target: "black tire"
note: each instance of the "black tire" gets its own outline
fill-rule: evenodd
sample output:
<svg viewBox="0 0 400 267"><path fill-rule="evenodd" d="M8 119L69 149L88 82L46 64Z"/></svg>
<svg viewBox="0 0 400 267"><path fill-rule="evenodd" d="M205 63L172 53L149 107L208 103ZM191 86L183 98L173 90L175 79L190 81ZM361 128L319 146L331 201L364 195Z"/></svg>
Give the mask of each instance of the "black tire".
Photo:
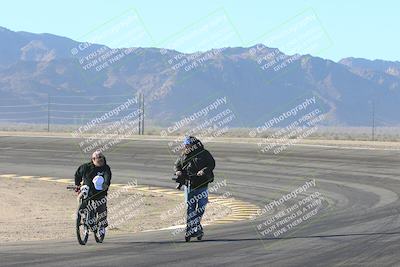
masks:
<svg viewBox="0 0 400 267"><path fill-rule="evenodd" d="M185 241L188 242L190 241L191 237L189 236L185 236Z"/></svg>
<svg viewBox="0 0 400 267"><path fill-rule="evenodd" d="M105 235L105 228L102 234L99 233L100 227L97 227L96 231L94 232L94 236L97 243L102 243L104 239Z"/></svg>
<svg viewBox="0 0 400 267"><path fill-rule="evenodd" d="M85 212L84 215L86 216L82 216L80 211L82 205L80 205L77 213L76 224L76 232L78 241L80 245L85 245L87 242L89 235L89 231L90 231L88 226L86 223L87 214Z"/></svg>
<svg viewBox="0 0 400 267"><path fill-rule="evenodd" d="M199 240L202 240L203 236L203 234L199 236L198 235L197 240L201 241Z"/></svg>
<svg viewBox="0 0 400 267"><path fill-rule="evenodd" d="M95 216L96 220L96 226L94 232L95 241L98 243L102 243L105 237L106 229L107 228L101 227L100 228L99 215L97 212L97 210L95 211L93 211L93 216ZM102 234L100 234L100 229L103 228Z"/></svg>

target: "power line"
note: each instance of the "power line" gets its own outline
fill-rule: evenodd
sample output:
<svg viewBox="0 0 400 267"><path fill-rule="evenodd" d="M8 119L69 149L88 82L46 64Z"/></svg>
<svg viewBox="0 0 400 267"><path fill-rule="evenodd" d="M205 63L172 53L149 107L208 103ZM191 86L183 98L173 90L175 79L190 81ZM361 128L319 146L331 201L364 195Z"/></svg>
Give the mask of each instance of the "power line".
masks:
<svg viewBox="0 0 400 267"><path fill-rule="evenodd" d="M120 105L124 104L120 102L116 103L102 103L90 104L86 103L82 104L74 103L65 103L55 102L50 103L53 105L64 106L101 106L116 105Z"/></svg>
<svg viewBox="0 0 400 267"><path fill-rule="evenodd" d="M81 96L52 96L52 98L101 98L118 97L128 97L131 95L83 95Z"/></svg>
<svg viewBox="0 0 400 267"><path fill-rule="evenodd" d="M45 119L48 117L46 116L42 116L40 117L32 117L16 118L6 118L4 119L0 118L1 121L18 121L16 120L20 121L29 120L41 119Z"/></svg>
<svg viewBox="0 0 400 267"><path fill-rule="evenodd" d="M15 114L19 115L17 114L36 113L43 113L47 111L48 110L41 110L37 111L33 110L35 111L22 111L6 112L0 111L0 115L3 114Z"/></svg>
<svg viewBox="0 0 400 267"><path fill-rule="evenodd" d="M15 108L20 107L28 107L41 106L45 106L48 104L32 104L30 105L14 105L4 106L0 105L0 108L12 108L17 107Z"/></svg>

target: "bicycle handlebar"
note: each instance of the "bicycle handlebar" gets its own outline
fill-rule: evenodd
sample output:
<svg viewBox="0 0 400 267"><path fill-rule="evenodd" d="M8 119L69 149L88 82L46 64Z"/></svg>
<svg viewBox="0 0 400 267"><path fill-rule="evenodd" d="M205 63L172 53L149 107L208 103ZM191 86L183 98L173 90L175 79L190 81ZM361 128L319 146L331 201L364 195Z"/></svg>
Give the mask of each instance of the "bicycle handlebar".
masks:
<svg viewBox="0 0 400 267"><path fill-rule="evenodd" d="M188 181L189 183L192 177L198 177L198 175L196 174L182 174L184 175L174 177L171 179L179 184L176 187L176 189L180 190L183 185L187 185Z"/></svg>
<svg viewBox="0 0 400 267"><path fill-rule="evenodd" d="M79 186L73 185L69 185L65 188L69 190L74 190L78 188L79 188Z"/></svg>

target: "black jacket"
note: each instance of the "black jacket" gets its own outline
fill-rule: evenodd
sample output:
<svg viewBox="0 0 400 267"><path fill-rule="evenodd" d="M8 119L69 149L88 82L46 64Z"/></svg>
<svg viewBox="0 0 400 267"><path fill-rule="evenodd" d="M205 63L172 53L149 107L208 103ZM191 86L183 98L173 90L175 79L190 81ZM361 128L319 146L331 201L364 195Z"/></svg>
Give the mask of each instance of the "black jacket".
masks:
<svg viewBox="0 0 400 267"><path fill-rule="evenodd" d="M187 171L189 175L197 174L198 171L203 170L205 174L202 176L191 177L191 188L194 189L202 187L207 187L208 183L212 182L214 178L214 174L213 171L215 167L215 161L213 157L209 151L204 148L200 141L195 144L196 148L188 154L183 154L176 160L175 165L175 171Z"/></svg>
<svg viewBox="0 0 400 267"><path fill-rule="evenodd" d="M108 188L105 190L96 190L92 180L95 176L99 175L103 176L104 180L104 184L110 186L111 182L112 173L110 168L106 163L101 167L97 167L91 162L86 163L81 165L77 170L75 174L75 185L80 185L82 181L84 185L89 185L89 196L92 196L92 198L100 198L107 195Z"/></svg>

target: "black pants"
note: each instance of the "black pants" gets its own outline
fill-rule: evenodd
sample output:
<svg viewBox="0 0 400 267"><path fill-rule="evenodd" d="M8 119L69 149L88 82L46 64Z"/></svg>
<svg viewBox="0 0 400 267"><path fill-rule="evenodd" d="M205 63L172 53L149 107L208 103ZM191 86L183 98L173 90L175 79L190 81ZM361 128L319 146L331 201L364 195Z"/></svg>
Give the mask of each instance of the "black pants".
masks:
<svg viewBox="0 0 400 267"><path fill-rule="evenodd" d="M97 214L97 222L93 220L93 222L88 222L91 224L96 224L100 227L104 227L104 228L108 226L107 217L107 197L105 196L100 196L102 197L97 197L93 199L94 198L84 201L84 202L81 209L83 210L86 209L92 214L91 218L95 218L95 211Z"/></svg>
<svg viewBox="0 0 400 267"><path fill-rule="evenodd" d="M100 227L104 227L104 228L108 226L107 217L107 200L106 196L105 196L100 199L95 201L97 208L96 208L98 216L98 224Z"/></svg>

